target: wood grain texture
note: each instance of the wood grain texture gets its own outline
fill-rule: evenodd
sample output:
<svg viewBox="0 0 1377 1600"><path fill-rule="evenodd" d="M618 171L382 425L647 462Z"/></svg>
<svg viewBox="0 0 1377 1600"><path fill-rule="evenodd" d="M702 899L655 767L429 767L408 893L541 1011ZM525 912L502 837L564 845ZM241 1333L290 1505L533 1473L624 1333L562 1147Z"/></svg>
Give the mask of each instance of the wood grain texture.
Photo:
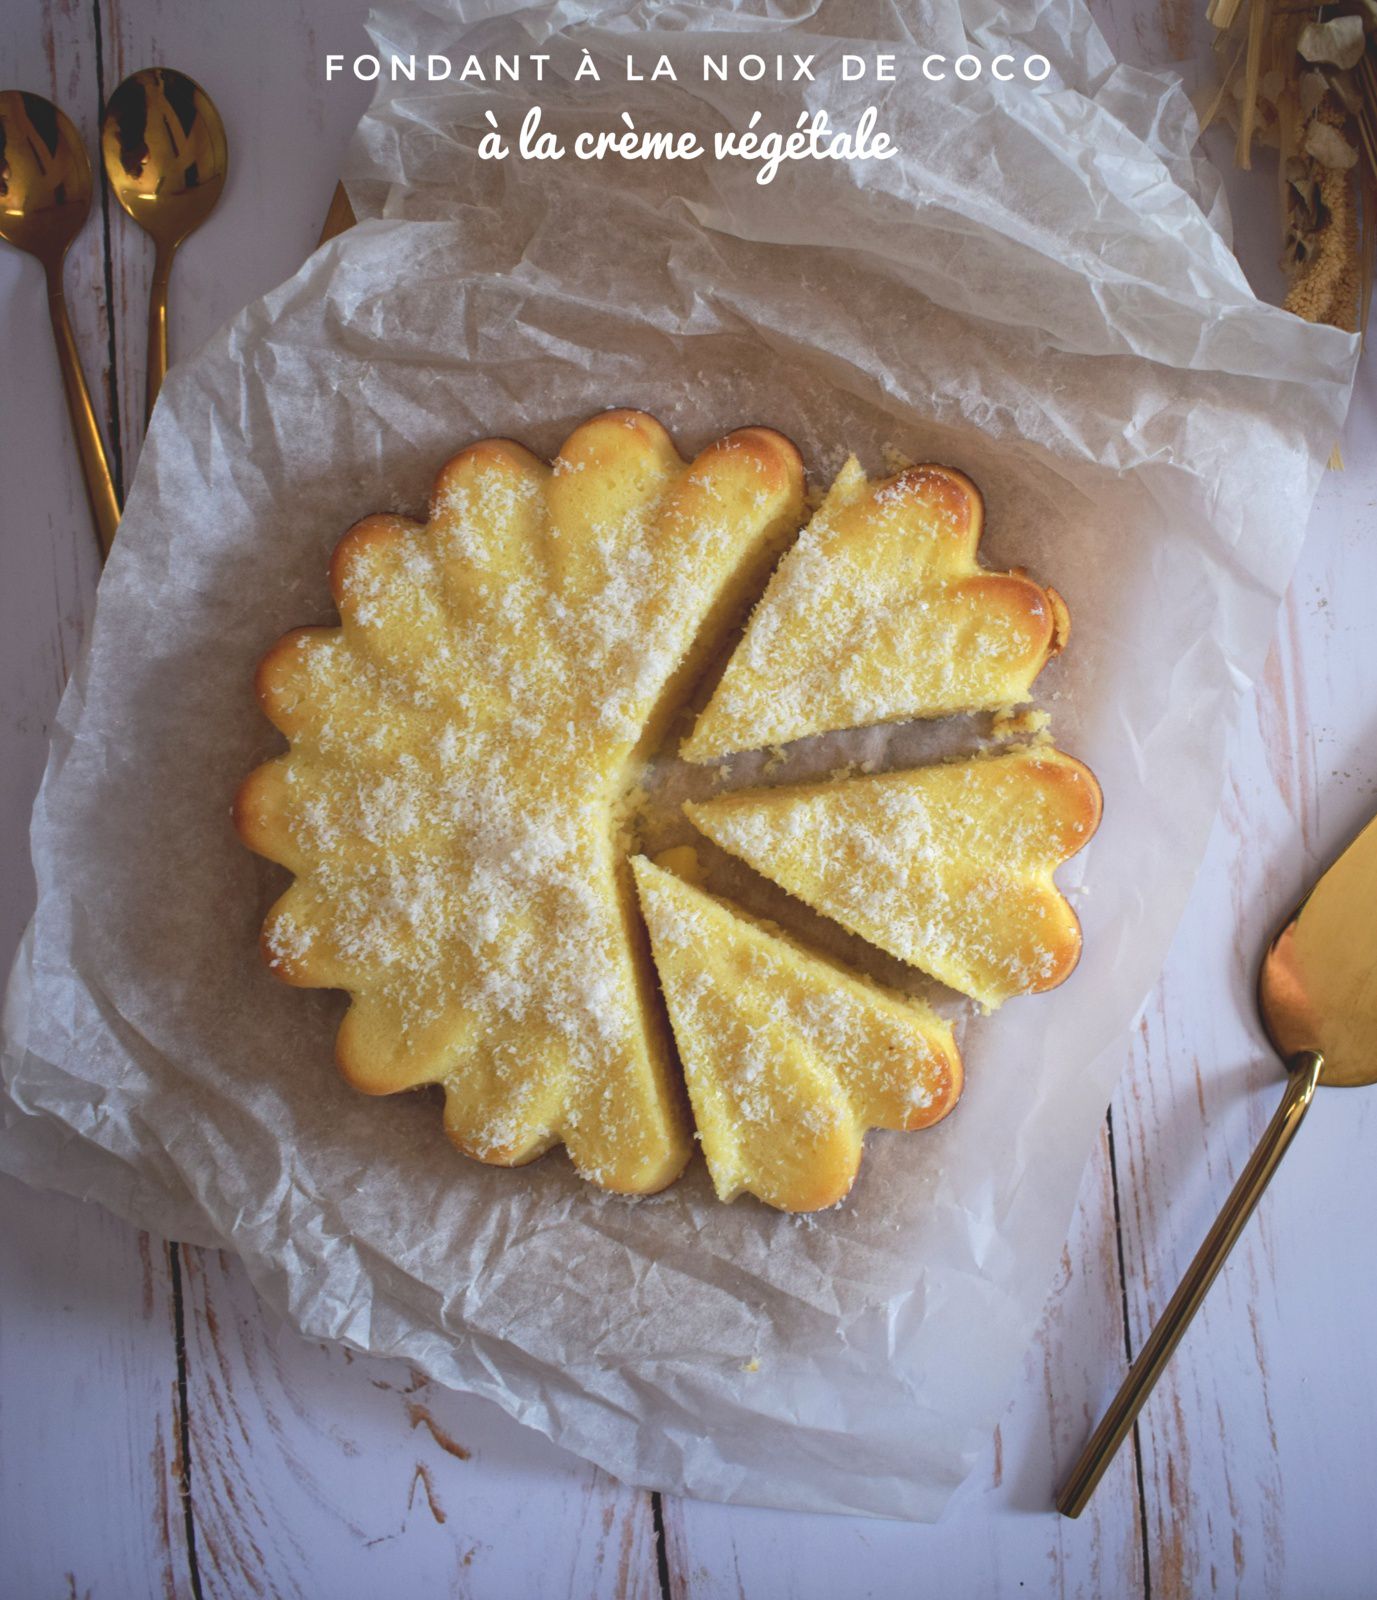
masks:
<svg viewBox="0 0 1377 1600"><path fill-rule="evenodd" d="M1280 1070L1253 1018L1252 995L1261 944L1375 804L1371 719L1354 690L1377 672L1377 637L1360 616L1363 592L1371 593L1371 554L1363 521L1376 493L1374 408L1365 394L1345 453L1355 465L1327 482L1260 692L1249 713L1207 864L1135 1045L1119 1108L1125 1256L1134 1347L1151 1327L1281 1096ZM1373 1593L1377 1537L1366 1489L1377 1467L1377 1372L1363 1330L1377 1278L1377 1239L1356 1221L1377 1207L1371 1140L1377 1131L1377 1101L1361 1091L1322 1092L1300 1139L1141 1419L1153 1594L1360 1596Z"/></svg>
<svg viewBox="0 0 1377 1600"><path fill-rule="evenodd" d="M419 1384L410 1370L306 1343L266 1314L238 1267L209 1252L181 1254L184 1408L179 1392L173 1281L163 1249L93 1209L3 1185L0 1252L0 1592L28 1595L369 1595L777 1597L919 1595L1351 1597L1376 1593L1377 1359L1365 1331L1376 1308L1377 1096L1326 1094L1147 1411L1083 1520L1071 1525L1049 1512L1051 1494L1171 1290L1281 1093L1277 1072L1251 1019L1251 982L1260 943L1306 882L1377 805L1377 718L1365 690L1377 674L1370 531L1377 494L1377 391L1365 376L1344 447L1350 470L1327 481L1261 690L1245 717L1221 816L1178 940L1134 1043L1107 1129L1089 1168L1057 1282L1006 1416L945 1521L934 1529L665 1501L661 1548L654 1496L620 1486L479 1402ZM173 358L187 354L239 307L293 270L314 242L366 86L322 83L324 52L363 49L363 0L242 0L223 8L161 0L21 0L19 23L0 34L0 81L55 94L93 144L102 95L131 69L166 62L198 77L223 109L233 166L221 211L187 246L173 278ZM0 547L0 956L7 960L32 901L24 841L53 711L88 620L97 564L51 353L38 268L0 250L7 367L0 388L0 479L6 486ZM88 374L131 463L142 431L144 309L152 247L122 215L93 219L69 261L69 295ZM1200 8L1183 0L1096 0L1095 12L1126 59L1151 66L1202 48ZM1263 285L1271 255L1271 179L1236 188L1236 211ZM192 1517L181 1504L183 1422ZM81 1425L53 1426L74 1393Z"/></svg>
<svg viewBox="0 0 1377 1600"><path fill-rule="evenodd" d="M1201 875L1156 992L1145 1012L1115 1106L1130 1335L1135 1350L1153 1325L1281 1096L1280 1071L1255 1019L1253 992L1262 945L1315 877L1377 808L1377 719L1362 688L1377 676L1377 630L1371 625L1371 514L1377 495L1377 382L1369 359L1360 379L1344 442L1345 471L1326 477L1258 693L1245 712L1224 801ZM1364 1314L1377 1281L1377 1239L1350 1220L1371 1215L1377 1193L1370 1142L1377 1127L1377 1098L1327 1090L1140 1420L1150 1588L1154 1596L1367 1596L1377 1592L1377 1533L1365 1488L1377 1474L1377 1362L1359 1352ZM1099 17L1122 53L1145 66L1202 56L1212 36L1200 9L1104 0ZM1228 141L1210 146L1227 174L1240 258L1259 293L1276 294L1277 227L1270 171L1245 177L1228 169Z"/></svg>
<svg viewBox="0 0 1377 1600"><path fill-rule="evenodd" d="M166 1248L91 1207L0 1179L0 1591L19 1597L87 1593L152 1597L186 1593L188 1573L180 1469L177 1367ZM0 247L0 321L5 333L0 395L0 905L0 961L7 968L34 901L27 847L28 821L61 691L83 642L100 563L74 451L48 321L42 268L7 247ZM57 101L92 148L102 105L92 13L83 6L29 6L21 27L10 14L0 32L0 85L26 88ZM99 199L66 261L65 294L98 418L109 433L115 398L107 299L104 219Z"/></svg>
<svg viewBox="0 0 1377 1600"><path fill-rule="evenodd" d="M264 1310L238 1263L216 1252L183 1250L188 1342L188 1386L200 1580L204 1596L352 1597L403 1593L652 1600L659 1592L651 1495L625 1486L513 1422L492 1403L440 1389L409 1367L307 1342Z"/></svg>
<svg viewBox="0 0 1377 1600"><path fill-rule="evenodd" d="M97 1209L0 1179L0 1487L0 1592L19 1600L70 1593L155 1600L189 1592L184 1511L180 1496L180 1447L172 1307L164 1246Z"/></svg>
<svg viewBox="0 0 1377 1600"><path fill-rule="evenodd" d="M0 884L0 959L6 970L33 905L34 887L25 846L30 811L46 759L49 733L64 683L79 650L92 607L100 560L76 460L48 317L43 269L38 262L0 244L0 305L3 309L4 345L0 384L0 522L0 628L4 669L0 677L0 836L5 844ZM93 149L101 107L91 15L63 6L27 6L26 27L0 27L0 86L25 88L57 101ZM98 419L108 428L114 398L105 284L104 232L98 196L90 220L68 254L65 279L67 302Z"/></svg>

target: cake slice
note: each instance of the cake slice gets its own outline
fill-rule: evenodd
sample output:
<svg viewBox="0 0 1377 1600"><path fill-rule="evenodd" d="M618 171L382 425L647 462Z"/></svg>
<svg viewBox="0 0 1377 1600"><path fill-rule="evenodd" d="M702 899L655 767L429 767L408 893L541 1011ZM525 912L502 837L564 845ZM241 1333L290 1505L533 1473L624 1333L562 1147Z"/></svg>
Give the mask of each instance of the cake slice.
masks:
<svg viewBox="0 0 1377 1600"><path fill-rule="evenodd" d="M809 735L890 721L1005 708L1026 700L1036 675L1067 638L1070 622L1061 597L1022 574L986 571L976 560L984 517L980 492L963 474L940 466L916 466L872 484L853 457L843 468L821 507L779 565L706 709L680 750L692 762L785 743Z"/></svg>
<svg viewBox="0 0 1377 1600"><path fill-rule="evenodd" d="M832 1205L847 1195L857 1173L866 1128L914 1129L934 1123L949 1112L962 1090L962 1068L949 1025L920 1003L869 983L641 856L633 860L637 887L709 1171L719 1198L729 1202L745 1191L784 1211L809 1211Z"/></svg>
<svg viewBox="0 0 1377 1600"><path fill-rule="evenodd" d="M880 948L993 1009L1012 996L1050 989L1065 980L1078 960L1082 941L1076 916L1053 882L1053 868L1077 852L1093 835L1101 815L1100 787L1085 765L1047 744L904 771L812 784L734 793L684 807L692 820L707 836L809 905Z"/></svg>

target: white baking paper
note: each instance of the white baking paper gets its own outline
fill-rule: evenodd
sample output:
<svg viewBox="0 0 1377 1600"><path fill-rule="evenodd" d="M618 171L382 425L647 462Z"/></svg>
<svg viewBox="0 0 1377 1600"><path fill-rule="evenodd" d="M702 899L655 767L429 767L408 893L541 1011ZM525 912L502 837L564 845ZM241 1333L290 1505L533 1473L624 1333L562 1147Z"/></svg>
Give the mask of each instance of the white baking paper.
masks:
<svg viewBox="0 0 1377 1600"><path fill-rule="evenodd" d="M546 50L566 65L541 84L385 84L350 153L351 190L367 220L236 320L166 384L100 598L88 650L64 699L33 827L40 902L10 987L0 1165L32 1181L95 1198L146 1228L238 1252L263 1295L307 1333L408 1360L441 1382L478 1392L626 1480L717 1500L935 1518L994 1425L1047 1291L1088 1151L1199 861L1220 790L1230 720L1262 661L1321 470L1346 411L1356 342L1256 302L1229 252L1216 176L1192 158L1190 107L1168 80L1117 68L1079 0L892 7L886 4L452 7L435 0L374 19L378 47L465 55ZM858 1186L844 1207L808 1220L713 1202L701 1164L660 1198L626 1201L583 1186L560 1153L520 1172L486 1169L452 1152L429 1094L370 1101L346 1088L331 1065L342 996L281 988L260 965L255 932L284 878L237 843L227 813L237 782L278 745L249 689L256 658L287 627L330 617L325 561L344 528L370 509L421 510L432 473L458 447L482 435L515 435L548 454L584 415L615 403L654 411L687 451L750 421L784 430L822 481L851 449L875 472L893 452L960 465L986 490L989 560L1025 565L1065 593L1075 620L1071 647L1038 684L1060 742L1100 774L1107 819L1092 847L1063 873L1085 921L1085 958L1063 989L963 1022L969 1088L954 1116L924 1135L873 1135ZM888 162L797 162L761 186L750 163L479 162L485 110L509 128L534 100L565 134L629 113L641 127L785 126L818 105L845 127L872 103L901 153ZM898 54L897 83L701 84L693 67L707 47L732 53ZM924 82L916 61L966 48L1047 55L1048 83ZM666 53L680 81L627 83L616 64ZM927 749L924 733L863 743L883 761ZM581 45L605 68L602 86L568 81ZM961 721L937 737L976 741L986 727Z"/></svg>

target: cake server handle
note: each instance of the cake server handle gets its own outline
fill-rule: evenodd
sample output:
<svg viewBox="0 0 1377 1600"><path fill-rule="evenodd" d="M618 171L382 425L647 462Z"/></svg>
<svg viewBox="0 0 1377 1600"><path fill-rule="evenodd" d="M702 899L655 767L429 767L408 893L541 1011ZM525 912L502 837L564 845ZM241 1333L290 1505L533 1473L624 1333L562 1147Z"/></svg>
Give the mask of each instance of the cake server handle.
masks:
<svg viewBox="0 0 1377 1600"><path fill-rule="evenodd" d="M1301 1124L1319 1081L1324 1058L1316 1051L1300 1051L1288 1062L1288 1081L1283 1099L1176 1291L1129 1370L1119 1390L1056 1499L1056 1509L1069 1518L1079 1517L1119 1448L1247 1222Z"/></svg>

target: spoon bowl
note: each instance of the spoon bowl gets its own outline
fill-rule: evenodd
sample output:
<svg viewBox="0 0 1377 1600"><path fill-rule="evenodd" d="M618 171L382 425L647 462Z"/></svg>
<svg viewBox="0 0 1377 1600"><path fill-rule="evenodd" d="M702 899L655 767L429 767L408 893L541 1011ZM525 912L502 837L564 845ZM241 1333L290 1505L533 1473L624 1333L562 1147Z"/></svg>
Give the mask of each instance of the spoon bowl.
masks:
<svg viewBox="0 0 1377 1600"><path fill-rule="evenodd" d="M92 171L79 134L69 118L54 104L40 96L17 91L0 92L0 237L50 266L57 268L88 217L92 196Z"/></svg>
<svg viewBox="0 0 1377 1600"><path fill-rule="evenodd" d="M152 68L139 71L124 80L111 95L102 122L101 147L106 172L118 203L158 243L178 244L203 223L219 199L229 167L225 127L215 106L203 89L188 76L170 69Z"/></svg>
<svg viewBox="0 0 1377 1600"><path fill-rule="evenodd" d="M108 553L120 515L108 461L67 314L63 284L63 264L69 248L86 221L92 200L92 171L80 137L72 122L55 104L40 96L18 91L0 92L0 238L39 260L44 268L50 317L72 426L101 552Z"/></svg>
<svg viewBox="0 0 1377 1600"><path fill-rule="evenodd" d="M168 363L167 304L169 278L174 254L184 239L204 222L218 202L228 173L228 148L223 122L211 99L193 79L169 68L148 68L135 73L117 87L106 106L100 135L103 163L112 192L123 209L155 241L156 255L150 298L146 407L150 415Z"/></svg>

